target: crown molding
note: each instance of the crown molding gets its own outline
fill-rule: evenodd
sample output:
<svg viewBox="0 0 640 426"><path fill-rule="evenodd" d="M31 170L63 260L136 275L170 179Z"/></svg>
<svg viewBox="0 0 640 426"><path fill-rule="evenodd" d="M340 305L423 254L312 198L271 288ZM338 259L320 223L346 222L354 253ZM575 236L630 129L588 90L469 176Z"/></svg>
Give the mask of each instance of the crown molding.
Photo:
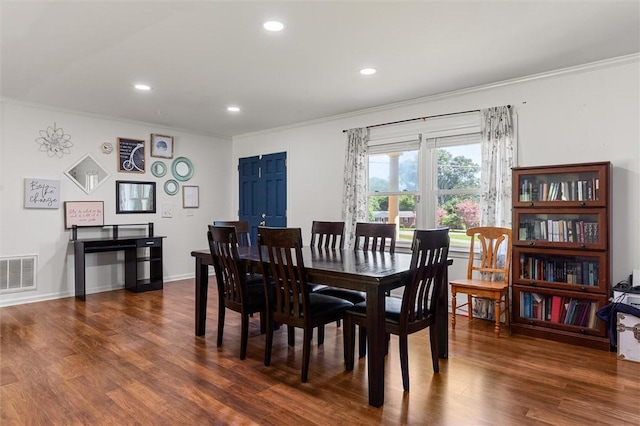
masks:
<svg viewBox="0 0 640 426"><path fill-rule="evenodd" d="M142 126L151 127L159 130L167 130L170 132L179 132L208 137L213 137L230 141L232 140L232 136L219 134L194 131L193 129L187 129L162 125L155 123L141 121L131 120L123 118L83 111L74 110L62 107L19 100L6 97L0 97L0 102L3 103L32 108L43 109L53 111L78 115L90 118L112 121Z"/></svg>
<svg viewBox="0 0 640 426"><path fill-rule="evenodd" d="M233 136L233 141L245 138L267 134L339 120L356 117L378 112L382 112L408 106L456 97L463 95L481 92L502 87L516 85L538 80L548 79L564 75L582 73L607 68L640 62L640 52L627 55L554 70L506 80L427 96L407 100L337 115L297 123L240 135Z"/></svg>

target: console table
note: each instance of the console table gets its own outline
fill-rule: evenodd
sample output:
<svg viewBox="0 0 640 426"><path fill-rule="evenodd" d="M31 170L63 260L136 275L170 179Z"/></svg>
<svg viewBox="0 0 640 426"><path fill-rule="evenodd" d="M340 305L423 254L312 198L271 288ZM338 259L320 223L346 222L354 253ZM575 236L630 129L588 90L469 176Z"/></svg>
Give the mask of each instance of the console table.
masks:
<svg viewBox="0 0 640 426"><path fill-rule="evenodd" d="M86 297L85 266L85 254L92 253L123 250L125 254L125 289L135 292L140 292L163 289L163 264L162 245L164 236L154 236L152 222L147 224L128 224L89 226L72 226L71 241L74 245L75 275L75 297L84 301ZM106 228L111 231L110 235L93 238L78 238L78 231L90 228ZM146 236L125 236L119 235L120 227L140 227L146 227ZM138 278L138 265L148 261L150 274L148 278Z"/></svg>

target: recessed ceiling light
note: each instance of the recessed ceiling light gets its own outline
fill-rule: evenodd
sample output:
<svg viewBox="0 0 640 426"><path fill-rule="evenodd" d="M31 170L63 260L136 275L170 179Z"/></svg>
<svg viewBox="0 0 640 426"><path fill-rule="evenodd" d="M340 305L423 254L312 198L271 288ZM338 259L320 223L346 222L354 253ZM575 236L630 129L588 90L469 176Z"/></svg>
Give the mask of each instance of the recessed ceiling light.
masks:
<svg viewBox="0 0 640 426"><path fill-rule="evenodd" d="M149 85L141 84L135 84L134 87L139 90L146 91L152 90L151 89L151 87Z"/></svg>
<svg viewBox="0 0 640 426"><path fill-rule="evenodd" d="M372 75L376 73L377 71L376 69L372 68L364 68L360 70L360 74L365 75Z"/></svg>
<svg viewBox="0 0 640 426"><path fill-rule="evenodd" d="M263 24L263 28L269 31L275 32L283 30L284 26L285 25L278 21L268 21Z"/></svg>
<svg viewBox="0 0 640 426"><path fill-rule="evenodd" d="M240 108L236 106L229 106L228 108L227 106L227 111L232 112L239 112L240 110Z"/></svg>

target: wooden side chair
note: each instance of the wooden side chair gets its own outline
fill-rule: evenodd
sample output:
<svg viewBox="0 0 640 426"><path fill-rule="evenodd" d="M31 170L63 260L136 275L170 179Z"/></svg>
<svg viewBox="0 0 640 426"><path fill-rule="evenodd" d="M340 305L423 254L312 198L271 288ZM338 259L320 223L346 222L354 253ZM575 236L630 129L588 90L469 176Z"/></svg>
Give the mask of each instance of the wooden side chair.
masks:
<svg viewBox="0 0 640 426"><path fill-rule="evenodd" d="M259 232L260 258L263 268L263 275L272 279L275 285L274 291L268 291L269 301L267 313L267 332L265 352L265 366L270 365L275 323L284 324L290 327L295 327L304 329L303 346L303 355L301 381L307 383L312 333L313 328L319 327L342 318L346 309L354 305L346 300L315 293L309 291L301 248L302 244L301 232L300 228L280 228L258 227Z"/></svg>
<svg viewBox="0 0 640 426"><path fill-rule="evenodd" d="M231 226L235 227L239 245L242 246L250 246L251 244L249 225L247 221L214 221L212 225L221 226Z"/></svg>
<svg viewBox="0 0 640 426"><path fill-rule="evenodd" d="M447 290L446 273L449 244L448 228L433 230L415 230L412 246L411 275L405 286L402 299L394 297L385 297L385 327L387 333L398 335L403 387L405 391L409 391L408 348L408 335L429 327L432 364L434 373L439 373L439 363L437 318L438 300ZM348 309L344 319L345 366L347 371L353 370L355 345L355 325L360 325L360 335L366 337L366 301Z"/></svg>
<svg viewBox="0 0 640 426"><path fill-rule="evenodd" d="M265 285L261 282L248 283L245 263L238 256L236 229L232 226L210 226L207 234L215 271L218 291L218 322L217 347L222 345L226 308L241 314L241 342L240 359L245 359L247 350L249 315L260 311L261 332L265 332L266 310L266 300L264 291Z"/></svg>
<svg viewBox="0 0 640 426"><path fill-rule="evenodd" d="M396 237L396 225L393 223L359 223L356 224L354 249L358 250L359 249L373 251L383 251L387 250L391 253L395 253Z"/></svg>
<svg viewBox="0 0 640 426"><path fill-rule="evenodd" d="M311 247L327 250L344 249L344 234L345 222L324 222L314 221L312 225L312 232ZM353 303L359 303L365 300L365 295L363 292L327 286L314 290L320 293L342 298Z"/></svg>
<svg viewBox="0 0 640 426"><path fill-rule="evenodd" d="M470 251L466 279L461 279L450 281L452 297L451 301L452 309L452 329L455 329L456 321L456 309L463 306L467 306L469 320L473 319L473 306L472 301L473 297L478 297L492 299L495 305L495 326L494 331L498 338L500 334L500 315L505 312L505 324L509 327L509 282L511 261L512 233L511 229L499 227L478 227L467 229L466 234L471 237ZM467 294L467 303L456 307L456 296L459 293ZM477 243L480 243L480 258L477 263L475 249Z"/></svg>

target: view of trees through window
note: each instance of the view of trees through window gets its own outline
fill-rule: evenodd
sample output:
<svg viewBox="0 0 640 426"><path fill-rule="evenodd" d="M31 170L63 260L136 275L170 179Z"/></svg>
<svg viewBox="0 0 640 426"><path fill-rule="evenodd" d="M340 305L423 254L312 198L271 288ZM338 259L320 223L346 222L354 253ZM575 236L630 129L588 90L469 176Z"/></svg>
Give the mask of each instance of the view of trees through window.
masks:
<svg viewBox="0 0 640 426"><path fill-rule="evenodd" d="M441 226L449 226L452 243L464 244L468 239L465 234L466 228L479 226L480 149L479 144L469 144L435 149L436 161L436 188L421 190L419 179L419 151L404 151L397 153L374 154L369 156L369 221L374 222L388 222L390 217L392 221L397 217L400 241L410 240L416 225L423 222L418 220L419 210L417 206L418 197L429 202L428 208L436 209L435 224L426 224L426 227Z"/></svg>

